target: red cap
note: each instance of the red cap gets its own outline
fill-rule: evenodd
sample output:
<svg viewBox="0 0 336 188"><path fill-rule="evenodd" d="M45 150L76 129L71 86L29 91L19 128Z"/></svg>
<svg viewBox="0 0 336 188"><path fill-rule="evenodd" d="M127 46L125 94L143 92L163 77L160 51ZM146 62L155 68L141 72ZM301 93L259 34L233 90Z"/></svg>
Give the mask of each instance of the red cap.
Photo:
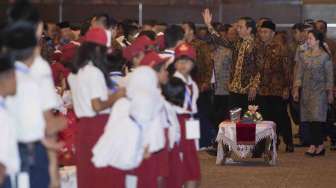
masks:
<svg viewBox="0 0 336 188"><path fill-rule="evenodd" d="M67 62L71 61L75 57L78 46L72 43L67 43L69 44L64 45L62 49L61 50L62 53L60 61L61 60L63 62Z"/></svg>
<svg viewBox="0 0 336 188"><path fill-rule="evenodd" d="M145 51L147 47L151 45L155 45L155 41L152 40L148 37L144 35L139 37L138 37L131 45L123 49L123 54L124 58L128 60L128 61L132 61L132 58L138 54L138 53L143 52Z"/></svg>
<svg viewBox="0 0 336 188"><path fill-rule="evenodd" d="M153 67L159 64L165 63L167 59L167 58L164 59L159 56L160 55L153 51L148 53L144 56L144 57L140 63L141 66L148 66Z"/></svg>
<svg viewBox="0 0 336 188"><path fill-rule="evenodd" d="M196 52L194 48L190 45L186 43L184 43L182 44L177 47L176 46L175 53L175 58L179 58L180 57L185 56L193 60L194 62L196 59Z"/></svg>
<svg viewBox="0 0 336 188"><path fill-rule="evenodd" d="M108 45L107 44L108 38L107 40L107 35L104 29L100 28L91 28L86 34L84 40L86 42L90 42L98 44L104 46Z"/></svg>

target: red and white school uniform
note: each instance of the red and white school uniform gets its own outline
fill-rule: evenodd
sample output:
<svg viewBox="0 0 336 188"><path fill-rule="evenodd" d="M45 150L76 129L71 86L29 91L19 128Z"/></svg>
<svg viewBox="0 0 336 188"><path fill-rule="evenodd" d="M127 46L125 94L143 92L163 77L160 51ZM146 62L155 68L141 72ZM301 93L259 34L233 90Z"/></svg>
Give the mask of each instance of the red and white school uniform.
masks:
<svg viewBox="0 0 336 188"><path fill-rule="evenodd" d="M69 74L68 80L71 90L75 114L79 118L78 125L78 131L76 134L76 155L77 175L78 187L81 188L106 187L125 187L122 181L124 174L117 170L111 167L107 168L96 168L91 161L92 155L92 149L100 137L103 133L108 117L110 110L108 109L98 113L93 110L91 103L93 99L98 98L104 101L108 100L108 88L103 73L91 63L90 63L79 70L77 74Z"/></svg>
<svg viewBox="0 0 336 188"><path fill-rule="evenodd" d="M133 105L130 112L131 116L138 121L140 125L143 125L143 147L147 147L151 155L148 159L144 159L139 167L132 172L138 179L137 184L137 188L156 188L158 175L157 165L157 155L165 146L164 130L162 126L164 119L162 112L164 106L161 95L161 92L158 87L158 79L156 73L149 66L141 66L135 69L129 77L126 90L128 98L132 99L132 103Z"/></svg>
<svg viewBox="0 0 336 188"><path fill-rule="evenodd" d="M197 153L196 140L188 140L186 137L186 121L190 119L192 114L197 114L197 105L196 103L199 95L199 91L197 86L190 76L186 79L181 73L175 72L174 76L182 80L186 84L186 88L187 92L184 103L183 108L176 107L176 112L177 112L181 130L181 139L180 148L182 153L183 181L197 181L201 179L200 169L200 165Z"/></svg>

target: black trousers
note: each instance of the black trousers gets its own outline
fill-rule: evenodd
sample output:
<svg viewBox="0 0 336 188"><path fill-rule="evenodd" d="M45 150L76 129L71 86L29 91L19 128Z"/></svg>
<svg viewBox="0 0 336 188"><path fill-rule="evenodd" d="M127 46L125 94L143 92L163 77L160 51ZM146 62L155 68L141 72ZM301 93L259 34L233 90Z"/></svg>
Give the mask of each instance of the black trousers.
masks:
<svg viewBox="0 0 336 188"><path fill-rule="evenodd" d="M229 95L215 95L214 98L214 124L216 132L218 132L219 126L220 123L229 118L229 109L228 105Z"/></svg>
<svg viewBox="0 0 336 188"><path fill-rule="evenodd" d="M291 124L288 114L287 109L287 101L283 100L282 97L274 96L258 96L257 98L257 102L259 105L260 110L259 110L265 120L273 121L276 123L277 127L276 131L278 136L281 135L286 145L292 145L293 143Z"/></svg>
<svg viewBox="0 0 336 188"><path fill-rule="evenodd" d="M211 145L212 143L212 138L214 138L216 134L216 132L213 126L214 125L213 116L214 118L213 109L213 94L211 90L207 91L205 91L200 93L197 103L198 109L198 117L200 121L201 126L201 130L200 147L207 147Z"/></svg>
<svg viewBox="0 0 336 188"><path fill-rule="evenodd" d="M323 122L304 122L309 128L310 139L309 144L311 145L318 146L323 144L323 140L324 136L323 134L323 130L325 123Z"/></svg>
<svg viewBox="0 0 336 188"><path fill-rule="evenodd" d="M248 101L248 95L246 94L242 94L234 93L230 92L229 98L228 101L229 105L229 110L232 110L234 108L242 108L242 113L245 113L247 111L248 107L249 104L253 104Z"/></svg>

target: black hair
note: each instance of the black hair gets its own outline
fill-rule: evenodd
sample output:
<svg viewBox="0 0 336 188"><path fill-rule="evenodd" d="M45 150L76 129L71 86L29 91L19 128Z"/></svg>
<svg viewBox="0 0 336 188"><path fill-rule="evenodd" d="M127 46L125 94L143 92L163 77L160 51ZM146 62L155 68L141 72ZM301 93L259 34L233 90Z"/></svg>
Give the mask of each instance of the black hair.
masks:
<svg viewBox="0 0 336 188"><path fill-rule="evenodd" d="M314 36L314 38L317 40L319 40L319 47L323 49L323 51L325 51L331 58L331 54L329 48L328 50L325 44L325 38L324 33L321 32L315 29L314 30L307 32L310 33Z"/></svg>
<svg viewBox="0 0 336 188"><path fill-rule="evenodd" d="M81 36L85 36L85 35L90 28L90 26L91 26L89 22L84 22L81 26L80 30L80 34Z"/></svg>
<svg viewBox="0 0 336 188"><path fill-rule="evenodd" d="M67 21L62 21L64 22L59 22L57 25L58 27L62 29L65 28L70 28L70 23Z"/></svg>
<svg viewBox="0 0 336 188"><path fill-rule="evenodd" d="M250 17L242 17L238 19L240 20L244 20L247 28L251 28L251 32L252 34L256 34L257 30L256 26L256 22Z"/></svg>
<svg viewBox="0 0 336 188"><path fill-rule="evenodd" d="M41 20L38 10L27 0L16 0L14 4L8 9L7 14L8 19L8 23L12 23L22 20L20 21L25 21L29 22L35 26L36 27Z"/></svg>
<svg viewBox="0 0 336 188"><path fill-rule="evenodd" d="M111 27L110 16L108 14L104 13L102 14L100 14L96 16L96 22L98 22L102 24L105 28L106 29L110 28Z"/></svg>
<svg viewBox="0 0 336 188"><path fill-rule="evenodd" d="M107 68L107 55L106 57L107 48L104 46L89 42L84 42L78 49L73 66L72 73L77 74L79 70L85 66L89 63L92 62L94 66L101 70L103 72L104 76L106 82L108 87L113 87L111 80L110 80Z"/></svg>
<svg viewBox="0 0 336 188"><path fill-rule="evenodd" d="M163 86L162 91L163 94L166 100L173 104L177 106L183 107L184 103L186 87L184 82L180 79L175 77L171 77L168 82L168 83Z"/></svg>
<svg viewBox="0 0 336 188"><path fill-rule="evenodd" d="M299 30L301 32L306 31L304 30L308 28L311 26L303 23L297 23L292 26L292 30Z"/></svg>
<svg viewBox="0 0 336 188"><path fill-rule="evenodd" d="M123 70L126 64L126 59L124 59L122 54L122 50L118 49L115 49L112 53L107 55L108 64L107 66L108 72L123 72Z"/></svg>
<svg viewBox="0 0 336 188"><path fill-rule="evenodd" d="M322 23L323 24L323 28L321 29L323 29L323 33L327 33L328 29L327 31L328 26L326 21L322 20L317 20L316 23L319 22L317 23ZM316 24L315 25L316 27Z"/></svg>
<svg viewBox="0 0 336 188"><path fill-rule="evenodd" d="M71 30L76 31L81 30L81 25L79 24L71 24L70 27Z"/></svg>
<svg viewBox="0 0 336 188"><path fill-rule="evenodd" d="M190 21L185 21L181 24L185 24L189 26L188 27L194 32L195 35L196 33L196 28L195 23L194 23Z"/></svg>
<svg viewBox="0 0 336 188"><path fill-rule="evenodd" d="M231 24L223 24L225 25L221 25L218 29L218 31L220 31L221 33L221 31L226 33L230 30L229 29L233 27Z"/></svg>
<svg viewBox="0 0 336 188"><path fill-rule="evenodd" d="M164 37L165 45L166 48L171 48L176 46L178 41L181 40L183 40L184 36L184 31L182 27L177 25L172 25L166 29Z"/></svg>
<svg viewBox="0 0 336 188"><path fill-rule="evenodd" d="M14 61L11 55L9 54L0 54L0 75L1 75L8 72L9 71L14 70L15 66L14 65Z"/></svg>
<svg viewBox="0 0 336 188"><path fill-rule="evenodd" d="M130 35L135 35L138 31L138 27L137 27L133 25L125 25L124 28L124 35L127 40Z"/></svg>
<svg viewBox="0 0 336 188"><path fill-rule="evenodd" d="M262 20L269 21L273 21L272 18L266 17L261 17L258 19L258 21Z"/></svg>
<svg viewBox="0 0 336 188"><path fill-rule="evenodd" d="M165 66L165 63L160 63L152 67L154 71L159 72L160 72L163 66Z"/></svg>
<svg viewBox="0 0 336 188"><path fill-rule="evenodd" d="M20 21L19 21L12 24L11 24L3 31L3 35L2 39L3 45L7 51L8 52L12 55L14 59L20 61L24 61L31 57L37 44L37 41L35 31L35 27L30 22Z"/></svg>
<svg viewBox="0 0 336 188"><path fill-rule="evenodd" d="M153 31L142 31L139 33L139 37L144 35L151 39L151 40L155 40L156 38L156 33Z"/></svg>

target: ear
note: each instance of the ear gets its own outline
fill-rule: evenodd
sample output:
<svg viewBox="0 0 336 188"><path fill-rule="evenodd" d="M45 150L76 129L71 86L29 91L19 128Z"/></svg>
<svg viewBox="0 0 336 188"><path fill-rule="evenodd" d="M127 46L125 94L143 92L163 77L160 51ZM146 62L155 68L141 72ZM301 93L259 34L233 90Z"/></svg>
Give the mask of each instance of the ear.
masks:
<svg viewBox="0 0 336 188"><path fill-rule="evenodd" d="M247 31L252 34L252 29L253 28L249 27L248 26Z"/></svg>

